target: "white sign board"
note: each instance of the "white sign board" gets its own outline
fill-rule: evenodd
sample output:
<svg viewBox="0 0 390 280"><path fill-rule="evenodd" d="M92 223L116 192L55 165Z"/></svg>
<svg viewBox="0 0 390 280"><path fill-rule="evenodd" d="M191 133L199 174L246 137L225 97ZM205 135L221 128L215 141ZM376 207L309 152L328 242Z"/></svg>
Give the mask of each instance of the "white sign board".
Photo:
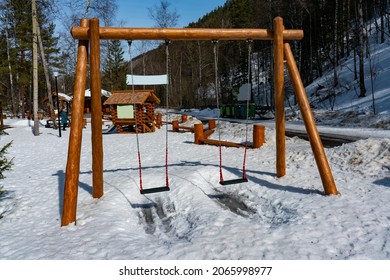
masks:
<svg viewBox="0 0 390 280"><path fill-rule="evenodd" d="M118 119L124 119L128 118L133 119L134 117L134 109L133 105L117 105L117 113Z"/></svg>
<svg viewBox="0 0 390 280"><path fill-rule="evenodd" d="M164 85L168 84L167 75L147 75L149 76L141 75L126 75L126 81L127 85Z"/></svg>
<svg viewBox="0 0 390 280"><path fill-rule="evenodd" d="M239 93L237 99L239 101L250 101L251 97L251 84L247 83L248 84L243 84L239 89Z"/></svg>

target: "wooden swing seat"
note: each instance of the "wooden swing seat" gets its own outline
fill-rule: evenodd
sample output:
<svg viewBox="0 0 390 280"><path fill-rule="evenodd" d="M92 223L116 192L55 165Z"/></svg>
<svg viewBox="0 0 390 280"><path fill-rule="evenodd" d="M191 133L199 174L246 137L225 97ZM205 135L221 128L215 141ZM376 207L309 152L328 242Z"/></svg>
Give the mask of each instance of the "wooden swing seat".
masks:
<svg viewBox="0 0 390 280"><path fill-rule="evenodd" d="M243 183L248 182L248 179L246 178L240 178L236 179L228 180L220 181L221 186L222 185L229 185Z"/></svg>
<svg viewBox="0 0 390 280"><path fill-rule="evenodd" d="M148 194L162 192L171 190L170 189L170 188L166 186L162 187L159 187L147 189L144 189L140 190L140 193L143 194Z"/></svg>

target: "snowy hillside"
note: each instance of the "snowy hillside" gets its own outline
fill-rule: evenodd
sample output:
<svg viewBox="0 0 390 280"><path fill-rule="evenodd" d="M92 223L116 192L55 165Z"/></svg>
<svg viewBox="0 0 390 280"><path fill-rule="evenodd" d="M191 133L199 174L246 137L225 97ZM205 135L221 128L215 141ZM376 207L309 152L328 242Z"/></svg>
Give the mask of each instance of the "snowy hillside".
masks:
<svg viewBox="0 0 390 280"><path fill-rule="evenodd" d="M353 55L341 61L340 66L337 71L338 83L336 88L332 88L333 78L333 70L329 70L324 76L316 80L306 88L309 99L314 108L314 112L318 123L336 126L361 127L369 127L386 129L390 129L390 83L389 79L390 73L390 47L389 40L382 44L376 44L373 42L370 46L371 52L371 56L365 60L365 84L367 92L366 97L360 98L358 97L360 93L358 80L354 79L354 62Z"/></svg>

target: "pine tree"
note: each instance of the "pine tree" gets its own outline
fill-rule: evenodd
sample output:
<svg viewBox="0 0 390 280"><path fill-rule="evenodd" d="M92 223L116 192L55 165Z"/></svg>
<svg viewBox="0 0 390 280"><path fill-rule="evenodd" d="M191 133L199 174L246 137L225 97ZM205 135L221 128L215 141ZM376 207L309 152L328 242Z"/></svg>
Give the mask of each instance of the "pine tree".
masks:
<svg viewBox="0 0 390 280"><path fill-rule="evenodd" d="M25 111L29 109L25 105L31 103L30 94L32 79L32 38L32 9L30 1L18 0L3 0L2 5L2 13L0 18L2 34L6 35L8 44L0 46L0 52L8 51L9 55L0 69L0 75L7 75L8 89L13 88L10 98L13 108L14 115L19 115L21 109L22 117L25 117ZM37 12L38 22L41 28L41 32L43 43L49 64L53 64L53 59L58 51L56 47L57 41L53 34L55 26L48 18L51 2L50 0L42 0L37 2ZM44 78L39 78L40 88L45 88ZM43 100L44 96L39 96L39 102ZM41 67L38 74L43 76ZM3 67L4 63L11 66ZM19 102L22 107L18 108Z"/></svg>
<svg viewBox="0 0 390 280"><path fill-rule="evenodd" d="M107 88L111 91L116 90L122 90L126 88L126 64L124 58L124 52L121 46L121 42L117 40L109 41L109 51L104 67L102 82L103 88Z"/></svg>
<svg viewBox="0 0 390 280"><path fill-rule="evenodd" d="M3 146L0 150L0 179L4 179L5 177L4 172L10 170L11 170L13 163L13 159L8 159L6 156L7 150L11 147L12 143L12 141L7 144ZM2 187L1 185L0 188L0 204L1 202L1 198L6 192ZM3 214L4 213L0 212L0 219L3 218ZM4 133L3 131L0 131L0 135ZM0 206L0 210L1 212L1 208Z"/></svg>
<svg viewBox="0 0 390 280"><path fill-rule="evenodd" d="M9 142L9 143L3 146L0 150L0 179L4 179L5 177L4 172L9 170L11 169L13 164L13 160L12 159L8 159L5 155L7 154L8 150L11 147L12 143L13 142Z"/></svg>

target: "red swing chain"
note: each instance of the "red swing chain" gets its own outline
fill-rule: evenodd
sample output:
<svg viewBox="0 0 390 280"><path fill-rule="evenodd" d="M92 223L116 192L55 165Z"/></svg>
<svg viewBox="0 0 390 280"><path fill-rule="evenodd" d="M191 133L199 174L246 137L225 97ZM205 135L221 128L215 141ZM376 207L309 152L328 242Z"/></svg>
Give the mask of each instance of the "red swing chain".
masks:
<svg viewBox="0 0 390 280"><path fill-rule="evenodd" d="M246 107L246 128L245 145L244 149L243 168L243 172L242 179L247 180L246 166L246 162L248 146L248 129L249 109L249 105L251 93L251 56L252 46L253 40L247 40L248 46L248 93ZM220 183L223 184L224 182L222 167L222 149L220 131L220 118L219 95L218 71L218 50L217 46L218 40L213 40L214 48L214 53L215 75L215 87L217 107L219 111L218 114L218 125L219 147L219 165Z"/></svg>
<svg viewBox="0 0 390 280"><path fill-rule="evenodd" d="M165 42L166 46L166 71L167 75L166 92L166 122L168 125L169 118L169 83L169 76L170 78L169 71L169 47L170 41L167 41ZM168 166L168 126L167 124L166 126L166 159L165 164L166 182L166 186L169 190L169 185Z"/></svg>
<svg viewBox="0 0 390 280"><path fill-rule="evenodd" d="M251 57L253 40L247 40L248 46L248 92L246 106L246 129L244 153L243 166L243 179L247 179L246 168L246 162L248 146L248 129L249 109L249 103L251 95Z"/></svg>
<svg viewBox="0 0 390 280"><path fill-rule="evenodd" d="M217 123L218 127L219 147L219 167L220 183L223 183L224 181L222 167L222 151L220 127L220 114L219 97L219 93L218 72L218 40L214 40L212 41L213 45L214 56L215 76L215 89L217 106L218 112Z"/></svg>
<svg viewBox="0 0 390 280"><path fill-rule="evenodd" d="M134 109L135 123L135 131L136 135L137 151L138 160L139 180L139 187L141 192L143 191L142 176L142 169L140 148L139 141L138 132L137 113L137 106L135 102L133 104ZM134 80L133 65L131 47L132 42L130 39L128 42L129 49L130 63L130 67L132 83L132 89L133 95L135 91Z"/></svg>

